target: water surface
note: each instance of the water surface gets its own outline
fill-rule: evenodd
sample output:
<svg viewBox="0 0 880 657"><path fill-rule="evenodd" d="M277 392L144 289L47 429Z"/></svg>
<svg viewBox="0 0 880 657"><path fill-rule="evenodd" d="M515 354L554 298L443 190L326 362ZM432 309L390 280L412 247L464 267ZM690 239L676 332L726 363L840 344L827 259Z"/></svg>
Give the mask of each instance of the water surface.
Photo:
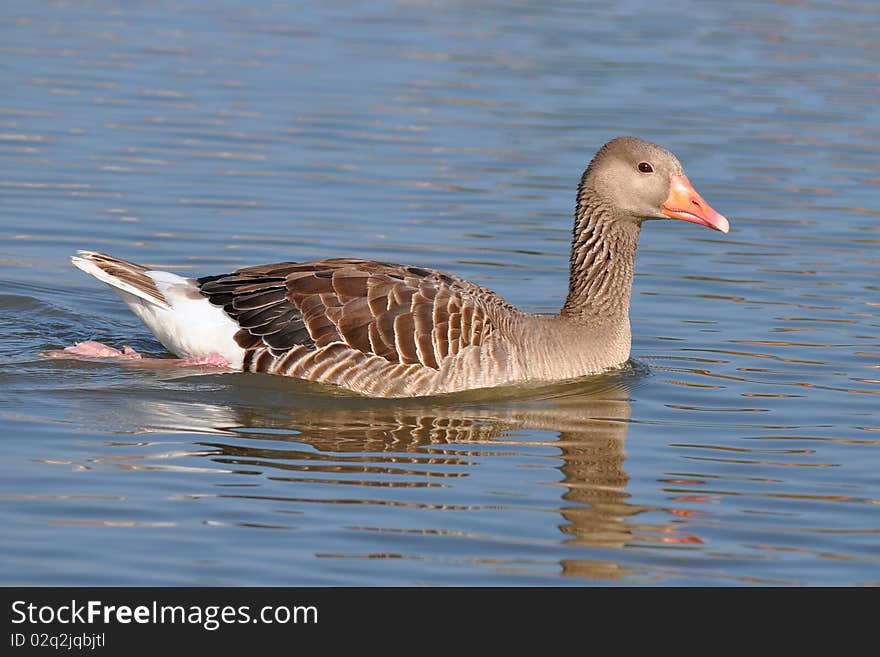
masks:
<svg viewBox="0 0 880 657"><path fill-rule="evenodd" d="M0 352L0 555L2 584L311 585L531 584L860 585L880 583L878 451L880 447L880 257L880 98L877 62L880 9L872 3L690 2L671 10L643 0L610 3L236 2L189 1L142 4L5 2L0 15ZM479 281L528 311L554 312L564 300L575 185L596 147L618 134L636 134L671 147L704 197L732 220L729 236L677 222L653 222L643 230L632 307L634 364L609 376L533 390L410 401L366 400L267 376L221 375L38 358L38 352L92 338L162 356L165 351L108 288L71 267L67 258L77 248L91 248L193 276L278 260L354 256L439 268Z"/></svg>

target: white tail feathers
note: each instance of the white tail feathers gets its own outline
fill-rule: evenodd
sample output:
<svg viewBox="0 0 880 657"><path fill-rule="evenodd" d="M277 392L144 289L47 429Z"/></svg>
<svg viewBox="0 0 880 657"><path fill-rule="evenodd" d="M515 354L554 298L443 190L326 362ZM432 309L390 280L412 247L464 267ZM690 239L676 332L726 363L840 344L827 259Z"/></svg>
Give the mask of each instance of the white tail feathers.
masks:
<svg viewBox="0 0 880 657"><path fill-rule="evenodd" d="M241 367L244 351L233 339L239 327L220 307L214 306L199 291L197 282L169 272L148 269L138 264L93 251L81 251L71 258L74 265L110 286L168 350L180 357L204 357L219 353L234 368Z"/></svg>
<svg viewBox="0 0 880 657"><path fill-rule="evenodd" d="M80 250L77 256L72 256L71 260L73 264L82 270L114 288L132 295L162 308L170 308L170 304L165 300L152 281L145 273L145 269L137 265L92 251Z"/></svg>

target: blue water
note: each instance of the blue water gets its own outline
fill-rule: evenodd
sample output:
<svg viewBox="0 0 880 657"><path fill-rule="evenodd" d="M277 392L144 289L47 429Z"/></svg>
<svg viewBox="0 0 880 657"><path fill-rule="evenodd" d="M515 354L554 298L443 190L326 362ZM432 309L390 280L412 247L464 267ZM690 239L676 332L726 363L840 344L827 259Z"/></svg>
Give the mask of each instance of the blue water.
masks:
<svg viewBox="0 0 880 657"><path fill-rule="evenodd" d="M741 584L880 585L880 318L880 97L877 72L880 5L854 2L616 3L231 2L57 3L10 0L0 13L0 584L108 585ZM556 311L564 297L575 185L597 147L618 134L636 134L674 150L701 195L732 221L726 236L680 222L651 222L642 233L632 305L634 365L623 372L519 395L494 394L451 400L374 401L340 396L311 385L262 376L210 375L40 358L39 352L91 338L161 356L165 351L108 288L71 267L68 258L78 248L94 249L190 276L277 260L353 256L439 268L481 282L530 312Z"/></svg>

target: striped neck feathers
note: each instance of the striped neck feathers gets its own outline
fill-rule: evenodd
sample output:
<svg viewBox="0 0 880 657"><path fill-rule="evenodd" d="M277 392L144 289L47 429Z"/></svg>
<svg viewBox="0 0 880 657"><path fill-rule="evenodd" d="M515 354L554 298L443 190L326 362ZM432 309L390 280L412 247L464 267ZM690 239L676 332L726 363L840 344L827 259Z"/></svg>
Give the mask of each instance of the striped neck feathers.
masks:
<svg viewBox="0 0 880 657"><path fill-rule="evenodd" d="M628 318L636 251L640 229L640 223L617 213L600 199L593 191L586 187L583 180L578 192L578 202L575 214L570 270L569 293L561 312L562 316L590 323L596 323L606 320L620 320Z"/></svg>

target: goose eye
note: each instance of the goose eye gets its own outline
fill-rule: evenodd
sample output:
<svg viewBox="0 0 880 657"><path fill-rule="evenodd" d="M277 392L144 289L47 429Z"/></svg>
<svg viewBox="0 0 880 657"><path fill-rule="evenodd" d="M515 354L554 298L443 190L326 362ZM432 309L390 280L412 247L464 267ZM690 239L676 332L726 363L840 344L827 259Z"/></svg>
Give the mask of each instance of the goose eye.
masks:
<svg viewBox="0 0 880 657"><path fill-rule="evenodd" d="M651 164L647 162L640 162L638 165L638 170L643 173L653 173L654 170Z"/></svg>

